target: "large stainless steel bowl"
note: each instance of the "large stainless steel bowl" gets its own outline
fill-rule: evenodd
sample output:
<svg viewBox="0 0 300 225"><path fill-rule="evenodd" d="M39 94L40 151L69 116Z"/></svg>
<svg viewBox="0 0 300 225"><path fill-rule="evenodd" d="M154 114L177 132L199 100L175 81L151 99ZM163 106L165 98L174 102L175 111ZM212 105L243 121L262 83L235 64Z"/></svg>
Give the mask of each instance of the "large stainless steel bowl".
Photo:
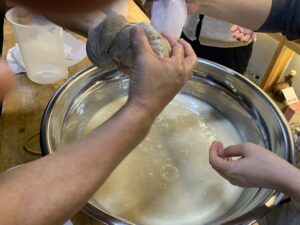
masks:
<svg viewBox="0 0 300 225"><path fill-rule="evenodd" d="M291 135L287 125L280 111L264 92L254 84L242 76L229 69L205 60L199 60L199 64L191 78L182 90L183 93L193 96L208 103L230 120L237 130L244 141L250 141L264 146L291 163L294 159L294 148ZM116 71L102 71L94 66L84 70L71 78L58 90L49 103L45 111L41 126L41 145L44 154L51 154L64 145L73 141L82 136L86 125L92 116L104 106L116 99L128 94L129 78ZM281 199L282 195L276 191L263 189L244 189L239 199L233 207L221 217L208 224L234 224L249 223L266 213L267 209L277 203ZM89 214L99 220L108 224L131 224L131 223L108 213L99 203L91 199L84 209Z"/></svg>

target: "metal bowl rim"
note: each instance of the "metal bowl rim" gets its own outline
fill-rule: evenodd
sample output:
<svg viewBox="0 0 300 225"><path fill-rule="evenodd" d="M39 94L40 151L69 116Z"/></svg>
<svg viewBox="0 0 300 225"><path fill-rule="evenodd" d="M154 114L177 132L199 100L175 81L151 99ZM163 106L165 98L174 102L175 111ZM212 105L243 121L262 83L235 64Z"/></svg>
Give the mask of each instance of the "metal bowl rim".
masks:
<svg viewBox="0 0 300 225"><path fill-rule="evenodd" d="M270 107L272 107L274 112L275 112L281 123L281 127L285 129L284 130L287 135L284 139L288 140L287 146L290 150L288 155L289 159L285 159L294 165L294 146L291 132L288 128L287 122L281 113L279 108L268 95L264 92L255 84L250 80L246 78L240 74L228 68L221 65L208 60L198 58L198 63L213 67L219 70L227 73L234 76L240 80L244 83L246 83L266 100ZM56 91L46 107L44 113L42 117L40 128L40 142L42 154L43 156L54 153L48 147L47 133L49 124L49 119L52 111L56 103L63 92L70 86L79 79L86 74L99 69L95 66L90 66L80 71L70 78ZM106 210L101 210L89 201L83 209L86 213L93 217L97 218L93 214L89 212L88 208L93 208L99 210L122 223L130 225L134 225L134 224L119 217L111 214L105 211ZM271 207L277 205L283 197L282 193L274 190L272 194L262 205L263 207L267 202L272 201L267 207ZM238 221L239 218L228 222ZM100 73L105 72L105 70L99 70ZM116 70L113 71L116 72Z"/></svg>

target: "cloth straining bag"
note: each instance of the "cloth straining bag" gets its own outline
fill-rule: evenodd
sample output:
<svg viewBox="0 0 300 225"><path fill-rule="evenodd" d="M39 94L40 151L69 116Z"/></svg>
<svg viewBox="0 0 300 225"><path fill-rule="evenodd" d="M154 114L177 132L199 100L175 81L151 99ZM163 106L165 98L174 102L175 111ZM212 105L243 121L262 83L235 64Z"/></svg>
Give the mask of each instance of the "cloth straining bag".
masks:
<svg viewBox="0 0 300 225"><path fill-rule="evenodd" d="M187 8L185 0L157 0L153 2L151 14L152 14L151 19L151 23L154 28L160 32L164 33L172 37L176 40L180 38L187 16Z"/></svg>

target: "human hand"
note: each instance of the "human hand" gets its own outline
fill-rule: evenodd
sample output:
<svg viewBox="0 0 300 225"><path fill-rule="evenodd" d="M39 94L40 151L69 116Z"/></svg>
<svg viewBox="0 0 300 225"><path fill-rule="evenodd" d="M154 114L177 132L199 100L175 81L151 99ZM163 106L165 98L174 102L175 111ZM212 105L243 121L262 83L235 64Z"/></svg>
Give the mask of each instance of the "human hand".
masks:
<svg viewBox="0 0 300 225"><path fill-rule="evenodd" d="M255 144L247 143L228 147L224 149L223 144L219 142L213 142L210 149L209 157L210 163L215 170L232 184L243 187L249 187L270 188L285 192L288 192L287 187L291 180L295 179L295 172L298 173L297 169L296 169L286 161L275 154L264 148ZM242 157L237 159L232 159L232 157Z"/></svg>
<svg viewBox="0 0 300 225"><path fill-rule="evenodd" d="M249 29L244 28L240 26L234 25L231 28L231 30L233 37L240 41L245 42L255 42L257 39L257 33Z"/></svg>
<svg viewBox="0 0 300 225"><path fill-rule="evenodd" d="M146 111L154 119L173 98L180 90L186 82L191 76L194 69L198 62L197 57L192 48L188 43L181 39L176 41L167 36L164 37L169 41L172 49L170 58L162 58L154 53L143 30L138 27L133 27L131 34L133 48L134 62L134 66L131 73L128 103L139 107Z"/></svg>
<svg viewBox="0 0 300 225"><path fill-rule="evenodd" d="M15 82L15 78L14 74L5 61L1 60L0 63L0 102L6 94L14 87Z"/></svg>

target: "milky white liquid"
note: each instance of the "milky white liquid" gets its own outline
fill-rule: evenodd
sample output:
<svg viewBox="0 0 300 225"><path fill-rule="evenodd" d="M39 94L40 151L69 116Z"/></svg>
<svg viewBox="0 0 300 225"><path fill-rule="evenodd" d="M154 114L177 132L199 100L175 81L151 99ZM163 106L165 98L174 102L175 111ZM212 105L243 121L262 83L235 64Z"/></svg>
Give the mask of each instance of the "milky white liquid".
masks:
<svg viewBox="0 0 300 225"><path fill-rule="evenodd" d="M166 108L156 120L148 136L117 168L105 183L93 197L99 203L109 212L124 219L138 224L149 225L200 225L205 224L221 216L229 210L237 200L241 193L241 189L233 186L214 171L209 164L208 155L209 147L212 141L217 139L223 142L225 146L240 143L241 139L232 124L218 112L209 105L194 98L185 95L179 94ZM91 131L110 117L125 103L126 99L122 98L108 105L102 109L91 119L86 128L86 132Z"/></svg>

